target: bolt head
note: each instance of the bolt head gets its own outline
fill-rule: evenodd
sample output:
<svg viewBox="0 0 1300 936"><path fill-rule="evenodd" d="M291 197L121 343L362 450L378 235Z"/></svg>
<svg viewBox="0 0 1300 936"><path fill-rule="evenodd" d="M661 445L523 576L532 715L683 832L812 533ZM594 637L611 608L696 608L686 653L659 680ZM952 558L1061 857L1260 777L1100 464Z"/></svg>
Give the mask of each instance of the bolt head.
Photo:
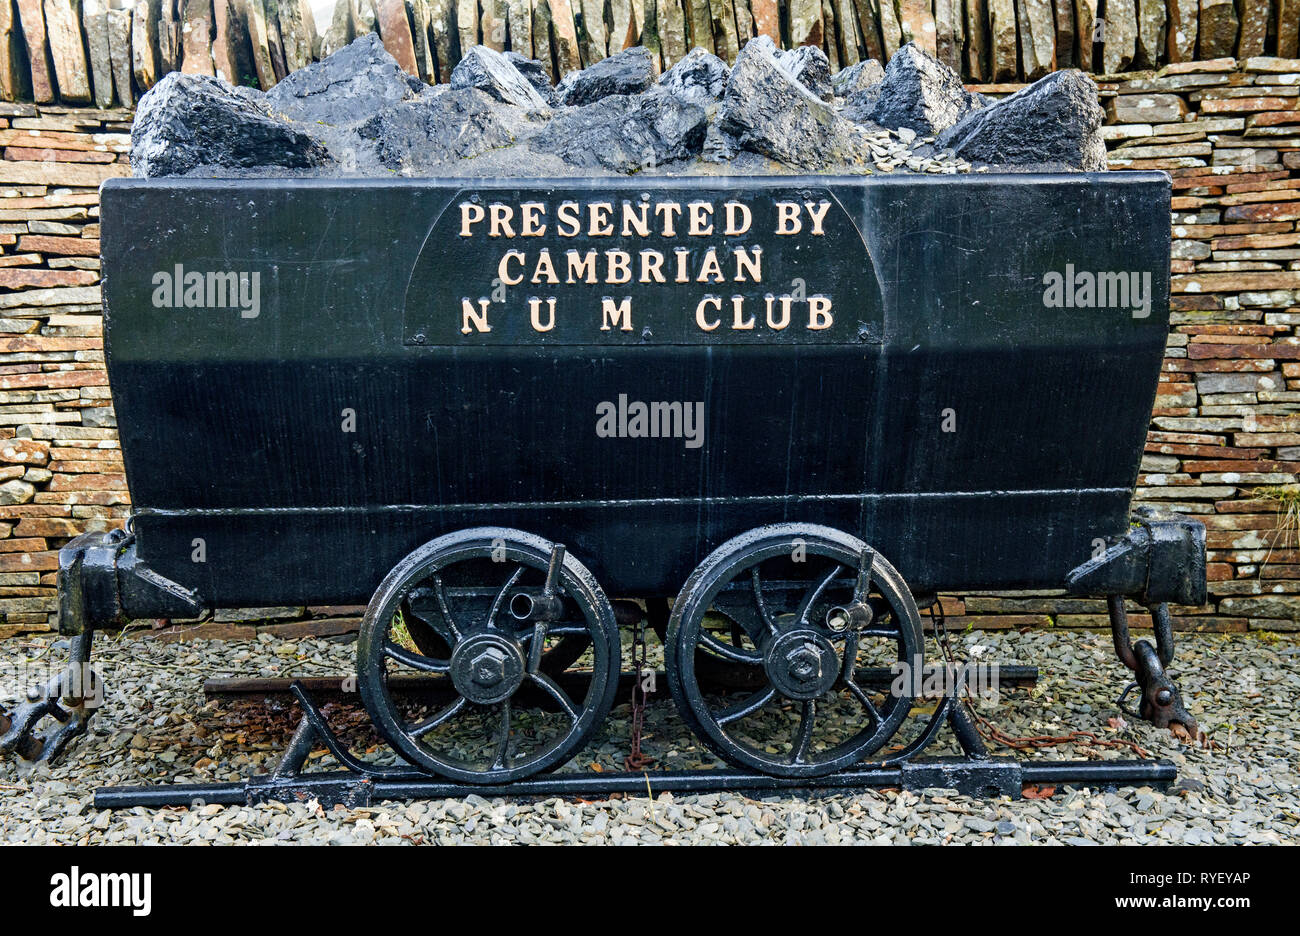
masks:
<svg viewBox="0 0 1300 936"><path fill-rule="evenodd" d="M492 686L501 682L505 677L505 671L506 655L497 647L488 647L470 660L473 681L482 686Z"/></svg>
<svg viewBox="0 0 1300 936"><path fill-rule="evenodd" d="M793 648L786 654L786 661L790 675L796 680L803 683L811 683L821 678L822 672L822 657L815 644L808 642Z"/></svg>

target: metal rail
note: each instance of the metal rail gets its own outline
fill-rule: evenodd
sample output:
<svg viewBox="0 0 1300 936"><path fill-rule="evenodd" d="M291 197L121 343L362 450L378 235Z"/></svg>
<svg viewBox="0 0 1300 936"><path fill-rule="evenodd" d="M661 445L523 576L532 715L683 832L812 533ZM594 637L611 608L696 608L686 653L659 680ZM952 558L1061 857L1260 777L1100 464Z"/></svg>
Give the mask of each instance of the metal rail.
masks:
<svg viewBox="0 0 1300 936"><path fill-rule="evenodd" d="M671 771L580 772L548 774L501 784L477 784L442 780L411 766L394 767L370 764L353 756L335 735L303 684L295 681L289 688L304 714L278 766L269 773L234 782L98 788L94 800L97 809L150 808L204 804L255 804L269 801L300 802L314 799L324 805L363 806L382 801L433 798L462 798L469 795L518 797L611 795L616 793L699 792L742 792L757 793L950 788L966 795L1020 797L1025 784L1074 783L1107 788L1135 784L1165 785L1176 779L1176 769L1170 761L1025 761L989 756L947 695L921 739L889 760L813 778L779 777L759 772L730 769ZM911 760L945 723L950 723L967 756ZM302 773L307 757L318 746L324 746L342 766L328 771Z"/></svg>
<svg viewBox="0 0 1300 936"><path fill-rule="evenodd" d="M278 696L293 697L292 684L297 683L314 696L346 697L357 693L346 685L356 677L334 676L246 677L208 679L203 682L203 694L209 699L265 698ZM993 671L997 676L996 684L1003 688L1033 688L1039 679L1039 667L1015 664L1003 665L976 664L971 667L969 678L975 685L991 685ZM414 695L450 696L455 692L447 677L406 674L391 674L387 684L396 692ZM859 668L855 677L859 684L875 688L886 687L897 677L888 669L883 667ZM554 678L561 687L580 694L586 690L587 677L581 673L563 673ZM617 701L629 702L635 675L625 671L620 677ZM520 704L552 705L549 695L537 691L520 699ZM932 664L925 666L923 682L939 672L940 666ZM665 671L656 670L655 686L667 686ZM663 688L648 694L649 699L668 696ZM528 692L525 686L519 691Z"/></svg>
<svg viewBox="0 0 1300 936"><path fill-rule="evenodd" d="M566 797L635 794L730 792L744 793L843 792L897 788L915 791L935 787L951 788L970 796L1007 795L1018 799L1024 784L1051 785L1068 783L1105 788L1133 785L1166 786L1176 778L1176 766L1165 760L1065 761L1026 762L1000 757L977 763L964 758L932 758L890 767L848 770L814 780L777 778L764 774L727 769L707 770L552 774L496 787L440 781L414 771L403 776L371 778L346 769L298 776L289 784L266 777L240 782L101 788L94 793L95 809L155 808L203 804L252 805L268 801L294 802L315 799L323 805L363 806L385 801L423 799L457 799L473 794L486 797Z"/></svg>

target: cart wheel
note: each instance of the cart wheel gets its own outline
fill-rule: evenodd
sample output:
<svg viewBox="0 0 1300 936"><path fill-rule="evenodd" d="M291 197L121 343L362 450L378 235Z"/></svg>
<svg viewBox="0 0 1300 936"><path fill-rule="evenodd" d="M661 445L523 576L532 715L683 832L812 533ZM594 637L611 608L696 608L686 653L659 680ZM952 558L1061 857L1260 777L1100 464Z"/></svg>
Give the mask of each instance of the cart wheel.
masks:
<svg viewBox="0 0 1300 936"><path fill-rule="evenodd" d="M608 714L618 684L619 640L612 606L589 571L560 545L521 531L503 528L476 528L442 536L414 551L389 573L372 598L359 631L357 663L360 695L379 732L411 763L444 777L468 783L507 783L554 768L568 760ZM572 637L590 644L592 673L584 698L575 700L541 669L547 641ZM412 672L444 677L455 699L432 712L388 689L389 674ZM517 693L526 686L548 703L544 711L511 704ZM420 648L406 622L408 611L436 638Z"/></svg>
<svg viewBox="0 0 1300 936"><path fill-rule="evenodd" d="M721 545L692 573L674 604L665 646L667 678L676 706L691 728L715 754L734 765L782 777L816 777L856 764L881 748L902 724L912 707L916 687L910 679L878 692L858 685L856 669L902 662L920 676L923 651L921 619L911 592L895 569L858 538L824 526L782 524L755 529ZM763 675L760 688L733 693L709 684L699 664L705 657L741 665Z"/></svg>

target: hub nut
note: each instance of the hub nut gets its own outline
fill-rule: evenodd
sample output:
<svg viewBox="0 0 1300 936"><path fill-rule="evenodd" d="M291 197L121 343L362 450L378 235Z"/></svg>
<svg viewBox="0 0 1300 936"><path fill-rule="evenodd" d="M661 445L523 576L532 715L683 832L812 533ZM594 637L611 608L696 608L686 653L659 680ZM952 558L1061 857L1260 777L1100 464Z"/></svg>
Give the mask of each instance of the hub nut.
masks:
<svg viewBox="0 0 1300 936"><path fill-rule="evenodd" d="M835 649L826 635L812 628L799 628L784 633L772 641L764 650L764 668L772 684L783 697L794 700L809 700L818 698L833 688L839 674L839 660Z"/></svg>
<svg viewBox="0 0 1300 936"><path fill-rule="evenodd" d="M456 690L470 702L483 705L500 702L514 693L524 679L526 663L522 650L517 643L495 632L481 632L470 635L459 642L453 650L450 661L450 675Z"/></svg>
<svg viewBox="0 0 1300 936"><path fill-rule="evenodd" d="M822 672L822 665L821 654L816 644L807 641L801 646L793 648L785 655L791 677L801 683L814 683L820 679Z"/></svg>
<svg viewBox="0 0 1300 936"><path fill-rule="evenodd" d="M505 677L506 656L498 647L488 647L471 660L472 680L479 685L486 687L491 687L501 682Z"/></svg>

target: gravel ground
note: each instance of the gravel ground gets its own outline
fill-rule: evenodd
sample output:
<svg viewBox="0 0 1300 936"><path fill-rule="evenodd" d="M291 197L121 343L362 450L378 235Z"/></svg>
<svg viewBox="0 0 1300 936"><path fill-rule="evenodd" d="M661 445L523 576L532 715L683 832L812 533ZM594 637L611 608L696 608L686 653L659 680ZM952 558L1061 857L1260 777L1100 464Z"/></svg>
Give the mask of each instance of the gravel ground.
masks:
<svg viewBox="0 0 1300 936"><path fill-rule="evenodd" d="M1300 645L1269 635L1181 635L1176 664L1186 699L1215 743L1209 750L1190 746L1164 731L1118 719L1114 699L1125 677L1112 655L1108 633L1035 631L1026 634L966 632L955 643L983 649L984 660L1038 664L1044 676L1034 690L1008 690L981 712L1009 736L1060 735L1072 730L1092 731L1108 741L1126 740L1179 765L1180 781L1168 792L1136 787L1109 793L1064 787L1045 799L986 801L935 791L756 799L734 794L641 796L593 802L555 799L522 803L481 798L333 809L308 804L96 812L90 800L94 786L186 780L231 780L271 767L297 719L291 705L205 701L200 687L205 676L323 674L348 671L354 650L350 638L166 643L129 636L98 642L94 663L107 682L107 705L62 764L23 776L12 761L0 762L0 841L10 843L256 842L349 843L557 842L694 844L699 843L1292 843L1300 841L1300 719L1293 705L1300 694ZM718 763L685 732L669 701L647 710L645 750L665 766L709 766ZM66 650L50 638L0 641L0 696L10 700L25 660L29 678ZM624 704L568 769L617 769L627 751L629 708ZM354 747L382 757L358 710L336 703L326 710ZM1133 757L1132 750L1075 744L1032 752L1041 757Z"/></svg>

